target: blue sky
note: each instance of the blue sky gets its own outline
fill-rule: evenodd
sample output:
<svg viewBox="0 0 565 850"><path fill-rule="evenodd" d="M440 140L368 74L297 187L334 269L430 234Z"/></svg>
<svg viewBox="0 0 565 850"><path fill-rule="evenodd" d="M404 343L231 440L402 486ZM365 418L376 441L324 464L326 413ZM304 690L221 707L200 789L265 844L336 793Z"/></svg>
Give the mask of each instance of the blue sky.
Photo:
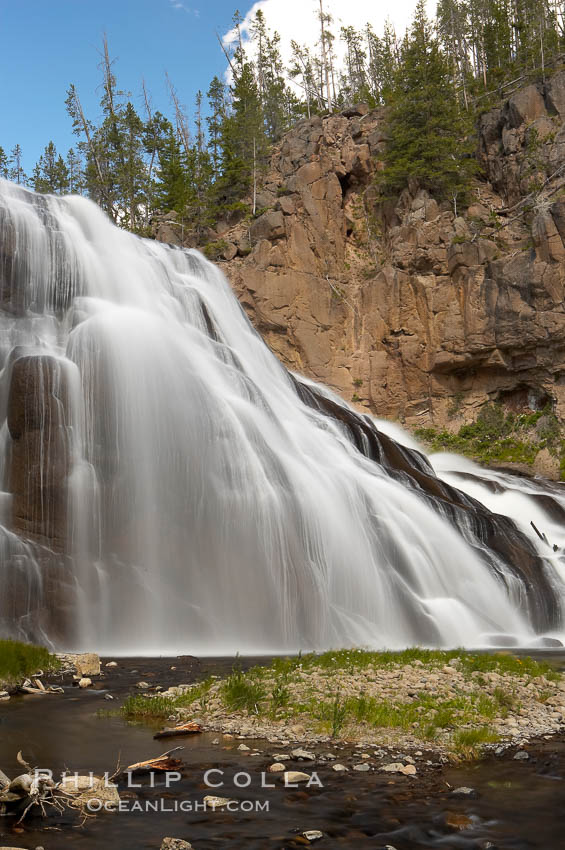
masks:
<svg viewBox="0 0 565 850"><path fill-rule="evenodd" d="M143 76L151 93L154 107L170 113L164 77L166 69L190 112L198 88L205 92L212 77L223 72L225 63L214 31L224 33L229 27L235 6L234 0L217 0L198 13L196 5L174 3L169 0L0 0L0 82L2 93L0 117L0 145L9 151L18 141L23 148L25 169L29 172L50 138L63 152L75 142L65 108L66 89L71 81L76 84L86 113L95 118L98 114L99 55L102 33L106 30L112 55L117 58L114 69L121 87L132 92L134 102L141 110L140 83Z"/></svg>
<svg viewBox="0 0 565 850"><path fill-rule="evenodd" d="M172 114L164 76L167 71L190 115L198 88L205 93L214 74L223 75L226 64L216 37L229 31L235 8L245 15L261 5L271 26L281 33L283 48L293 38L301 42L316 42L315 0L262 0L255 4L250 0L148 0L0 0L0 81L2 96L0 115L0 144L8 153L17 142L23 147L25 169L29 174L48 141L53 140L61 154L76 142L64 104L68 84L75 82L87 117L95 120L99 117L100 73L97 67L103 32L107 32L111 55L116 58L114 70L121 88L131 92L134 104L141 110L141 81L143 77L152 96L153 108ZM324 4L334 15L336 33L343 22L361 26L369 20L379 32L386 16L392 15L398 32L403 31L417 0L396 0L394 7L372 0L324 0Z"/></svg>

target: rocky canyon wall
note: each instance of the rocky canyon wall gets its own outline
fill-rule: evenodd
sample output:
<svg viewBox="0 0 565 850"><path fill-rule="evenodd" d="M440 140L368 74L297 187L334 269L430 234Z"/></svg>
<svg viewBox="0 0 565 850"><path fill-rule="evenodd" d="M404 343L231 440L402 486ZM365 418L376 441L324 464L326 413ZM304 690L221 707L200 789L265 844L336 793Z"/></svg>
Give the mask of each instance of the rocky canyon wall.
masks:
<svg viewBox="0 0 565 850"><path fill-rule="evenodd" d="M562 197L565 166L565 71L547 82L517 91L502 107L482 115L479 127L479 156L482 172L476 182L471 205L458 215L448 203L439 204L415 185L406 190L392 209L376 208L374 178L385 141L381 114L361 105L334 116L304 120L290 132L273 155L270 170L257 200L260 215L246 221L220 223L208 246L221 261L249 317L285 365L325 383L351 401L377 415L397 419L411 426L456 424L473 419L484 402L501 400L516 409L539 408L550 400L558 416L565 419L565 201ZM178 228L171 222L160 226L159 238L179 242Z"/></svg>

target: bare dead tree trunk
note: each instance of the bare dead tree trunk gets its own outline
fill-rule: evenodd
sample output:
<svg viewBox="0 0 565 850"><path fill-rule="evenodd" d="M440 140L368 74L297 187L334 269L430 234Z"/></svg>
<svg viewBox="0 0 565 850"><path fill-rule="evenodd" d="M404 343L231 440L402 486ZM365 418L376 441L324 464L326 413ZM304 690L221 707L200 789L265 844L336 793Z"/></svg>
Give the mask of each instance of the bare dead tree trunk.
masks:
<svg viewBox="0 0 565 850"><path fill-rule="evenodd" d="M187 157L190 157L190 137L187 117L180 102L176 91L171 81L167 72L166 73L166 79L172 101L174 106L177 129L180 137Z"/></svg>
<svg viewBox="0 0 565 850"><path fill-rule="evenodd" d="M326 45L325 20L325 14L323 8L323 0L319 0L319 4L320 10L319 14L321 31L321 41L322 63L326 89L327 101L327 107L331 112L332 106L332 100L330 86L330 75L327 56Z"/></svg>
<svg viewBox="0 0 565 850"><path fill-rule="evenodd" d="M107 212L115 222L117 213L114 209L112 201L107 191L102 168L90 131L89 125L84 114L81 102L73 86L73 96L76 112L80 120L81 126L87 140L88 149L95 165L100 187L101 194L102 194L106 203Z"/></svg>

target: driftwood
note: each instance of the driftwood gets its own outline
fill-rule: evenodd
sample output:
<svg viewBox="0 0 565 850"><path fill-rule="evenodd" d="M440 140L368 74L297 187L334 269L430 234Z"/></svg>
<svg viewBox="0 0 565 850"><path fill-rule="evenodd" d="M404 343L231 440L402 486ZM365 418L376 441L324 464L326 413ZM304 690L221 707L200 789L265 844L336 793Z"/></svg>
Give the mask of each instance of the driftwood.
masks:
<svg viewBox="0 0 565 850"><path fill-rule="evenodd" d="M197 734L202 732L202 726L194 721L190 721L183 724L178 725L174 727L166 727L162 730L158 731L153 737L156 739L192 734Z"/></svg>
<svg viewBox="0 0 565 850"><path fill-rule="evenodd" d="M129 765L124 772L150 772L155 770L162 771L176 770L184 764L180 759L171 757L171 753L184 749L179 746L151 759Z"/></svg>
<svg viewBox="0 0 565 850"><path fill-rule="evenodd" d="M60 814L67 809L77 810L82 819L82 826L88 818L96 817L88 805L90 799L95 798L108 802L115 806L120 800L115 786L110 786L113 795L106 793L105 781L87 776L78 776L78 780L86 780L84 787L69 790L69 779L64 777L59 783L54 781L49 771L45 771L32 767L23 757L20 750L16 758L18 763L26 771L11 780L0 769L0 815L18 818L16 823L21 823L31 809L39 809L44 818L51 811ZM71 777L71 783L75 780Z"/></svg>
<svg viewBox="0 0 565 850"><path fill-rule="evenodd" d="M540 532L532 520L530 524L537 535L544 543L552 548L554 552L558 551L559 547L555 544L551 545L546 537L545 533Z"/></svg>
<svg viewBox="0 0 565 850"><path fill-rule="evenodd" d="M33 680L25 679L19 688L19 691L28 694L42 694L40 695L58 693L64 693L64 689L60 686L50 685L45 687L39 678L33 678Z"/></svg>

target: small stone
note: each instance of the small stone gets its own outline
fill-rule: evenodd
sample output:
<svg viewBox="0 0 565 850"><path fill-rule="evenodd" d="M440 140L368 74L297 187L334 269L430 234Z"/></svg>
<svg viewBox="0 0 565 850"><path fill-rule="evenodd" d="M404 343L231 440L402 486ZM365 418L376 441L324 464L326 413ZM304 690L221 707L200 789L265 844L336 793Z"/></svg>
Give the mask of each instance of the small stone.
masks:
<svg viewBox="0 0 565 850"><path fill-rule="evenodd" d="M307 782L312 778L308 774L298 771L284 771L282 778L285 785L289 785L296 784L303 782Z"/></svg>
<svg viewBox="0 0 565 850"><path fill-rule="evenodd" d="M299 748L292 751L291 754L292 758L299 760L303 760L314 761L315 759L315 754L300 748Z"/></svg>
<svg viewBox="0 0 565 850"><path fill-rule="evenodd" d="M286 753L277 753L272 755L273 759L278 762L282 762L290 759L290 754Z"/></svg>
<svg viewBox="0 0 565 850"><path fill-rule="evenodd" d="M514 760L527 760L530 758L529 753L523 750L519 750L514 756Z"/></svg>
<svg viewBox="0 0 565 850"><path fill-rule="evenodd" d="M311 842L316 841L323 838L323 832L319 830L309 830L302 833L303 837L307 839L307 840Z"/></svg>
<svg viewBox="0 0 565 850"><path fill-rule="evenodd" d="M353 766L353 770L360 772L367 772L370 770L370 766L368 763L364 762Z"/></svg>
<svg viewBox="0 0 565 850"><path fill-rule="evenodd" d="M210 743L213 745L218 745L220 744L220 740L217 738Z"/></svg>
<svg viewBox="0 0 565 850"><path fill-rule="evenodd" d="M417 771L415 766L411 764L405 765L400 762L396 762L381 766L379 770L392 773L399 773L405 775L415 775Z"/></svg>
<svg viewBox="0 0 565 850"><path fill-rule="evenodd" d="M150 687L149 683L148 683L144 681L141 681L136 684L136 688L144 690L149 688Z"/></svg>
<svg viewBox="0 0 565 850"><path fill-rule="evenodd" d="M92 681L90 678L86 677L82 677L79 681L78 683L79 687L84 689L89 687L92 685Z"/></svg>
<svg viewBox="0 0 565 850"><path fill-rule="evenodd" d="M384 772L398 773L404 766L402 763L390 763L386 765L382 765L379 769Z"/></svg>
<svg viewBox="0 0 565 850"><path fill-rule="evenodd" d="M456 788L451 792L449 796L453 798L471 798L476 799L479 795L475 789L465 786L460 787Z"/></svg>
<svg viewBox="0 0 565 850"><path fill-rule="evenodd" d="M178 668L175 666L171 666L170 669L172 671L174 671Z"/></svg>
<svg viewBox="0 0 565 850"><path fill-rule="evenodd" d="M105 663L105 667L110 668L114 668L118 667L118 666L117 662L113 661L112 661Z"/></svg>
<svg viewBox="0 0 565 850"><path fill-rule="evenodd" d="M332 770L339 773L348 771L349 769L344 765L340 763L335 763L337 764L332 765Z"/></svg>
<svg viewBox="0 0 565 850"><path fill-rule="evenodd" d="M416 775L417 771L416 766L412 764L408 764L402 767L404 768L400 771L403 775L412 776Z"/></svg>
<svg viewBox="0 0 565 850"><path fill-rule="evenodd" d="M10 695L7 691L3 690L0 690L0 700L5 701L3 700L8 700L10 699Z"/></svg>
<svg viewBox="0 0 565 850"><path fill-rule="evenodd" d="M160 850L192 850L192 844L182 839L177 838L165 837L162 841L161 845Z"/></svg>
<svg viewBox="0 0 565 850"><path fill-rule="evenodd" d="M243 752L250 751L250 747L244 744L240 744L238 747L238 750Z"/></svg>
<svg viewBox="0 0 565 850"><path fill-rule="evenodd" d="M205 805L213 810L225 807L229 804L234 801L228 798L224 798L211 795L204 796L204 801Z"/></svg>
<svg viewBox="0 0 565 850"><path fill-rule="evenodd" d="M283 763L279 762L275 762L268 767L268 771L273 773L280 772L286 770L286 766Z"/></svg>
<svg viewBox="0 0 565 850"><path fill-rule="evenodd" d="M110 694L108 693L104 695L105 700L112 700L115 698Z"/></svg>

